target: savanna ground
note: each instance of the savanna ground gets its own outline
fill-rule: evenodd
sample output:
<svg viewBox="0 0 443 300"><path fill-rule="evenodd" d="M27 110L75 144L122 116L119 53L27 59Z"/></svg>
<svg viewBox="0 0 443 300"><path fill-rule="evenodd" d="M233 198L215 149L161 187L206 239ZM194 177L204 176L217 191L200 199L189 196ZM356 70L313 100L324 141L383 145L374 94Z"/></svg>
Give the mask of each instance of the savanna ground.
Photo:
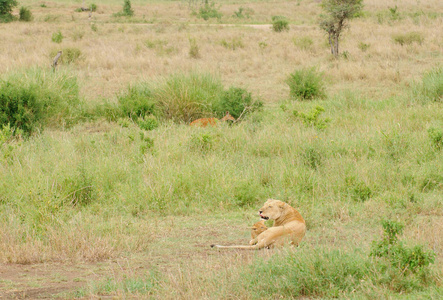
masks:
<svg viewBox="0 0 443 300"><path fill-rule="evenodd" d="M443 41L443 3L439 1L365 1L362 15L352 20L340 44L341 54L337 60L331 56L325 33L319 29L320 1L219 1L222 18L205 21L194 14L186 1L132 1L134 17L113 17L122 8L123 0L95 1L97 12L75 12L83 1L23 1L19 3L32 9L33 21L0 24L0 73L3 81L40 86L39 95L50 99L68 99L77 106L62 106L49 122L28 137L5 138L7 131L3 128L0 148L0 298L93 298L98 297L183 299L212 298L252 299L257 298L386 298L437 299L442 297L443 223L443 124L442 83ZM261 109L247 115L235 125L201 129L188 127L189 120L179 121L158 117L159 126L146 132L132 120L113 113L129 86L148 86L154 90L177 74L212 74L217 88L242 87L265 104ZM210 244L247 244L250 226L258 220L257 210L267 198L281 199L296 207L307 220L308 232L300 248L257 251L220 251L208 248ZM419 276L391 268L370 255L372 242L382 240L382 220L393 220L405 225L400 239L408 246L419 245L435 253L435 261ZM286 79L294 70L315 67L325 85L324 96L309 101L290 98ZM289 31L271 31L271 16L283 15L289 19ZM440 70L436 78L437 97L428 97L425 85L433 70ZM50 66L57 51L64 51L65 59L54 73ZM249 8L249 17L234 17L240 7ZM317 105L325 110L319 115L313 114ZM268 284L262 280L278 280L280 284Z"/></svg>

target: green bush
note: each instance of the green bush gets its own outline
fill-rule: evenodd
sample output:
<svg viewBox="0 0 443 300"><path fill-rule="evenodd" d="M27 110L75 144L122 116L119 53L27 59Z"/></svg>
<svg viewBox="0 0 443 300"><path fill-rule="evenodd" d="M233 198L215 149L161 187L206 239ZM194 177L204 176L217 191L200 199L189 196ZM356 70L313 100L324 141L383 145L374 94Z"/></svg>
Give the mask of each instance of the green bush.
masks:
<svg viewBox="0 0 443 300"><path fill-rule="evenodd" d="M272 16L272 22L273 30L276 32L288 31L289 29L289 23L286 17L282 16Z"/></svg>
<svg viewBox="0 0 443 300"><path fill-rule="evenodd" d="M330 118L320 118L320 115L325 111L323 107L319 106L314 107L311 111L307 113L299 112L295 110L293 111L293 115L304 123L304 125L309 127L313 127L319 130L322 130L326 128L328 123L330 122Z"/></svg>
<svg viewBox="0 0 443 300"><path fill-rule="evenodd" d="M5 23L13 21L15 19L13 15L11 14L13 9L18 5L18 2L15 0L1 0L0 3L0 23Z"/></svg>
<svg viewBox="0 0 443 300"><path fill-rule="evenodd" d="M30 9L26 7L22 6L20 9L19 14L19 21L29 22L32 21L32 13Z"/></svg>
<svg viewBox="0 0 443 300"><path fill-rule="evenodd" d="M196 119L203 117L211 116L215 108L219 101L220 95L223 90L223 86L219 78L206 73L193 72L189 74L184 74L180 73L172 75L168 78L154 84L153 89L153 97L164 117L175 121L188 123Z"/></svg>
<svg viewBox="0 0 443 300"><path fill-rule="evenodd" d="M253 101L251 94L244 89L235 87L230 87L228 90L223 92L218 103L216 111L217 115L221 117L228 111L234 118L238 118L243 114L244 115L260 108L264 105L260 100Z"/></svg>
<svg viewBox="0 0 443 300"><path fill-rule="evenodd" d="M33 87L25 88L13 84L7 81L0 86L0 126L11 126L15 130L19 129L23 131L25 135L29 135L40 127L40 123L43 116L43 106L37 99L36 93Z"/></svg>
<svg viewBox="0 0 443 300"><path fill-rule="evenodd" d="M227 41L224 39L219 43L224 47L228 49L235 50L238 48L244 48L244 45L241 38L237 37L235 38L233 38L232 41Z"/></svg>
<svg viewBox="0 0 443 300"><path fill-rule="evenodd" d="M370 187L366 185L366 183L357 179L356 177L352 176L345 178L345 184L348 195L350 196L352 200L359 202L363 202L371 198L373 194L373 193Z"/></svg>
<svg viewBox="0 0 443 300"><path fill-rule="evenodd" d="M306 146L302 151L301 155L304 164L314 170L316 170L322 163L323 154L315 147L311 146Z"/></svg>
<svg viewBox="0 0 443 300"><path fill-rule="evenodd" d="M247 8L239 7L238 11L235 11L233 17L240 18L250 18L250 16L254 14L254 10L251 8Z"/></svg>
<svg viewBox="0 0 443 300"><path fill-rule="evenodd" d="M97 9L97 5L94 3L92 3L89 7L90 11L95 12Z"/></svg>
<svg viewBox="0 0 443 300"><path fill-rule="evenodd" d="M69 64L74 63L81 59L82 55L82 53L80 49L71 47L69 48L63 48L62 50L62 54L58 61L58 64ZM51 51L49 55L52 60L57 54L59 50L55 49Z"/></svg>
<svg viewBox="0 0 443 300"><path fill-rule="evenodd" d="M370 48L370 44L366 44L366 43L361 42L358 44L358 48L363 52L365 52Z"/></svg>
<svg viewBox="0 0 443 300"><path fill-rule="evenodd" d="M121 111L122 115L126 116L136 121L140 118L144 119L146 115L147 116L152 115L157 115L156 105L153 99L152 93L150 89L145 85L140 85L136 86L128 87L127 91L117 96L119 110Z"/></svg>
<svg viewBox="0 0 443 300"><path fill-rule="evenodd" d="M130 17L134 15L134 11L132 8L131 1L129 0L124 0L124 2L123 6L122 11L118 12L113 14L114 17L121 17L123 16Z"/></svg>
<svg viewBox="0 0 443 300"><path fill-rule="evenodd" d="M61 43L63 39L63 36L60 30L52 34L52 41L56 43Z"/></svg>
<svg viewBox="0 0 443 300"><path fill-rule="evenodd" d="M394 35L393 38L394 42L400 44L401 46L406 45L411 45L412 43L416 43L420 45L423 43L424 39L424 38L420 33L416 32L409 32L411 33L400 34Z"/></svg>
<svg viewBox="0 0 443 300"><path fill-rule="evenodd" d="M407 275L410 272L414 274L424 270L430 264L434 262L435 254L432 250L426 251L422 245L416 245L411 248L406 246L398 240L398 236L402 233L404 225L395 221L387 220L382 222L384 233L382 240L373 242L371 248L371 256L385 258L390 262L393 267L398 268L398 275L403 276Z"/></svg>
<svg viewBox="0 0 443 300"><path fill-rule="evenodd" d="M10 123L6 124L2 124L1 128L0 129L0 147L5 143L6 143L12 139L14 137L12 136L18 135L12 127L11 129Z"/></svg>
<svg viewBox="0 0 443 300"><path fill-rule="evenodd" d="M248 290L252 298L283 298L287 299L310 298L320 299L343 298L363 299L368 297L367 290L379 290L388 289L387 293L390 294L389 290L404 294L408 292L419 291L426 287L435 285L436 277L429 269L429 265L435 261L435 253L431 250L426 250L424 246L418 245L408 247L399 241L397 235L401 233L404 225L391 221L383 221L384 234L382 240L373 242L369 256L359 249L348 252L341 250L322 249L315 246L303 246L295 251L283 251L273 255L273 259L258 259L242 274L237 282L237 288Z"/></svg>
<svg viewBox="0 0 443 300"><path fill-rule="evenodd" d="M123 11L123 15L128 16L133 16L134 12L132 8L130 0L124 0Z"/></svg>
<svg viewBox="0 0 443 300"><path fill-rule="evenodd" d="M144 117L140 117L137 121L138 126L142 129L148 131L156 129L159 125L157 118L154 117L156 116L151 115L150 116Z"/></svg>
<svg viewBox="0 0 443 300"><path fill-rule="evenodd" d="M207 20L211 18L215 18L219 19L222 17L222 13L215 7L215 3L208 3L208 1L206 1L206 3L202 6L201 6L197 15L200 18Z"/></svg>
<svg viewBox="0 0 443 300"><path fill-rule="evenodd" d="M19 73L13 74L0 83L0 126L9 124L14 130L21 129L25 135L29 135L40 128L47 125L55 126L64 125L69 125L77 120L81 111L81 105L78 95L78 87L76 77L60 72L55 73L39 69L31 69L23 73Z"/></svg>
<svg viewBox="0 0 443 300"><path fill-rule="evenodd" d="M321 98L325 96L323 79L321 73L317 72L315 68L304 69L296 70L294 73L290 74L286 82L289 86L290 90L290 97L303 100L310 100L316 98Z"/></svg>
<svg viewBox="0 0 443 300"><path fill-rule="evenodd" d="M214 134L210 132L204 131L206 132L197 132L193 134L192 135L189 141L189 145L192 150L203 151L201 152L206 152L213 149L215 147L217 140L217 135Z"/></svg>

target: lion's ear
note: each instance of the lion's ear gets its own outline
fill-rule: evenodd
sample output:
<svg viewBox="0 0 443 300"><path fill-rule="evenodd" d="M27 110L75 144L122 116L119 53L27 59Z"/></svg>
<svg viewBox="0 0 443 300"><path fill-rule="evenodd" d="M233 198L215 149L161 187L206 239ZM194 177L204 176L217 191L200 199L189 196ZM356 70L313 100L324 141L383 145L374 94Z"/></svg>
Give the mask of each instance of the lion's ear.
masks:
<svg viewBox="0 0 443 300"><path fill-rule="evenodd" d="M284 209L286 208L287 204L285 203L281 203L279 206L279 208L283 210Z"/></svg>

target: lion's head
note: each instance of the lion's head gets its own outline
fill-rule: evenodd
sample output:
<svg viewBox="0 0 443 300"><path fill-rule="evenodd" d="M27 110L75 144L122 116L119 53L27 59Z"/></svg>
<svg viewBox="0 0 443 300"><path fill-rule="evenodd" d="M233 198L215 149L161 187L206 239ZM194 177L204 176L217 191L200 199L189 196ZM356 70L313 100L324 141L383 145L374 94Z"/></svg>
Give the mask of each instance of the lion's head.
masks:
<svg viewBox="0 0 443 300"><path fill-rule="evenodd" d="M280 200L268 199L263 206L259 211L259 215L262 219L266 220L270 219L275 220L281 217L285 210L285 209L288 205Z"/></svg>

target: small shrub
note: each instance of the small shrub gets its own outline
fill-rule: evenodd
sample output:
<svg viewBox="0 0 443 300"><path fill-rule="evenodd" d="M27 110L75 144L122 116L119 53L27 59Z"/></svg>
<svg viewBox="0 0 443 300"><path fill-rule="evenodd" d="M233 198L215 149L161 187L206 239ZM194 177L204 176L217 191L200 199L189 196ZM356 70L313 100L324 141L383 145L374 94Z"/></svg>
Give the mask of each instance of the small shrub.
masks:
<svg viewBox="0 0 443 300"><path fill-rule="evenodd" d="M346 51L346 50L342 52L341 55L345 60L349 59L350 55L349 51Z"/></svg>
<svg viewBox="0 0 443 300"><path fill-rule="evenodd" d="M250 18L250 16L254 14L254 10L251 8L247 8L239 7L238 11L235 11L233 17L240 18Z"/></svg>
<svg viewBox="0 0 443 300"><path fill-rule="evenodd" d="M395 7L388 7L389 13L390 11L390 16L391 20L397 20L401 19L398 9L397 5L393 6Z"/></svg>
<svg viewBox="0 0 443 300"><path fill-rule="evenodd" d="M294 73L290 74L286 82L289 86L290 90L290 97L305 100L310 100L316 98L321 98L325 96L324 90L324 86L323 82L322 75L313 68L305 69L296 70Z"/></svg>
<svg viewBox="0 0 443 300"><path fill-rule="evenodd" d="M33 88L27 88L6 82L0 86L0 126L11 126L14 131L18 129L23 130L24 134L28 136L40 127L40 123L43 116L43 105L37 101L37 94Z"/></svg>
<svg viewBox="0 0 443 300"><path fill-rule="evenodd" d="M189 142L190 146L191 149L200 151L205 152L210 150L214 148L215 144L216 144L217 136L209 132L197 132L192 135Z"/></svg>
<svg viewBox="0 0 443 300"><path fill-rule="evenodd" d="M224 47L228 49L235 50L238 48L244 48L244 45L241 38L240 37L236 37L231 40L233 41L227 41L224 39L219 43Z"/></svg>
<svg viewBox="0 0 443 300"><path fill-rule="evenodd" d="M63 60L64 62L69 64L78 61L82 54L80 49L76 48L65 48L62 50L63 52L62 56L64 56Z"/></svg>
<svg viewBox="0 0 443 300"><path fill-rule="evenodd" d="M31 10L28 8L23 6L20 8L19 15L19 21L29 22L32 21L32 17L33 18Z"/></svg>
<svg viewBox="0 0 443 300"><path fill-rule="evenodd" d="M439 149L443 148L443 130L442 128L438 128L432 127L428 129L428 136L432 144L435 148Z"/></svg>
<svg viewBox="0 0 443 300"><path fill-rule="evenodd" d="M175 46L168 46L168 42L165 40L158 39L154 40L146 40L144 44L146 44L144 45L150 49L151 49L155 50L157 55L168 55L177 52L177 48L173 47Z"/></svg>
<svg viewBox="0 0 443 300"><path fill-rule="evenodd" d="M313 44L313 39L307 36L303 36L305 37L298 37L293 39L294 45L299 48L303 50L307 50L311 48Z"/></svg>
<svg viewBox="0 0 443 300"><path fill-rule="evenodd" d="M203 19L205 20L209 20L210 18L214 18L219 19L222 17L222 13L215 7L215 3L209 3L208 0L206 0L206 3L202 6L201 6L197 15L198 17Z"/></svg>
<svg viewBox="0 0 443 300"><path fill-rule="evenodd" d="M421 33L415 32L409 32L411 33L400 34L394 35L393 38L394 42L399 44L402 46L406 45L410 45L414 43L416 43L420 45L423 43L424 39L424 38Z"/></svg>
<svg viewBox="0 0 443 300"><path fill-rule="evenodd" d="M59 64L69 64L77 62L82 57L82 53L80 49L76 48L63 48L62 50L62 54L59 60L58 61ZM55 49L51 51L50 55L49 55L51 59L55 57L58 51L59 50Z"/></svg>
<svg viewBox="0 0 443 300"><path fill-rule="evenodd" d="M89 7L90 11L92 12L96 12L97 8L97 5L94 3L92 3Z"/></svg>
<svg viewBox="0 0 443 300"><path fill-rule="evenodd" d="M39 7L45 8L48 6L44 3L43 3L39 5L41 6Z"/></svg>
<svg viewBox="0 0 443 300"><path fill-rule="evenodd" d="M263 52L266 47L267 49L268 44L267 43L262 41L263 42L259 42L259 44L258 44L261 51Z"/></svg>
<svg viewBox="0 0 443 300"><path fill-rule="evenodd" d="M286 17L282 16L272 16L272 27L275 32L289 31L289 23Z"/></svg>
<svg viewBox="0 0 443 300"><path fill-rule="evenodd" d="M301 155L303 159L303 163L307 166L314 170L316 170L322 163L322 154L317 148L312 146L309 146L304 149L303 150Z"/></svg>
<svg viewBox="0 0 443 300"><path fill-rule="evenodd" d="M142 129L148 131L156 129L159 125L158 121L156 117L152 115L151 115L144 117L140 117L137 121L138 126Z"/></svg>
<svg viewBox="0 0 443 300"><path fill-rule="evenodd" d="M200 53L198 45L195 39L194 38L190 38L189 41L190 44L189 55L191 58L196 59L200 58Z"/></svg>
<svg viewBox="0 0 443 300"><path fill-rule="evenodd" d="M167 119L171 119L177 122L183 122L188 123L194 120L202 117L211 116L219 102L220 96L223 90L223 86L219 78L206 73L193 72L189 74L183 74L179 73L171 76L163 81L158 82L153 89L154 98L159 108Z"/></svg>
<svg viewBox="0 0 443 300"><path fill-rule="evenodd" d="M220 98L220 101L217 106L216 113L220 116L228 110L232 116L237 119L243 114L249 113L258 109L264 105L261 101L254 101L252 98L251 93L247 92L245 89L233 87L230 87L228 90L223 92Z"/></svg>
<svg viewBox="0 0 443 300"><path fill-rule="evenodd" d="M5 143L12 139L15 134L13 127L12 129L9 123L7 124L5 124L3 123L0 128L0 147Z"/></svg>
<svg viewBox="0 0 443 300"><path fill-rule="evenodd" d="M325 129L330 121L331 120L327 118L323 119L319 116L325 111L323 107L319 106L317 106L309 112L307 113L299 112L295 110L294 109L293 114L296 118L301 119L305 126L311 127L315 127L316 129L321 130Z"/></svg>
<svg viewBox="0 0 443 300"><path fill-rule="evenodd" d="M134 12L132 8L130 0L124 0L123 11L123 15L126 16L133 16Z"/></svg>
<svg viewBox="0 0 443 300"><path fill-rule="evenodd" d="M140 118L144 119L145 116L154 115L157 113L151 90L148 87L141 85L137 86L130 86L127 91L117 96L118 104L119 108L123 115L128 117L136 121Z"/></svg>
<svg viewBox="0 0 443 300"><path fill-rule="evenodd" d="M370 47L370 44L365 44L367 43L360 42L358 46L358 47L362 52L366 52Z"/></svg>
<svg viewBox="0 0 443 300"><path fill-rule="evenodd" d="M398 240L398 235L402 233L404 226L400 223L388 220L381 223L385 232L381 241L375 241L372 243L370 256L385 258L390 262L393 267L397 268L397 276L406 276L409 272L415 274L426 269L428 265L434 262L435 258L435 254L432 250L426 251L422 245L417 245L411 248L406 247L405 245Z"/></svg>
<svg viewBox="0 0 443 300"><path fill-rule="evenodd" d="M63 39L63 35L62 35L61 31L59 31L52 34L52 41L56 43L61 43Z"/></svg>
<svg viewBox="0 0 443 300"><path fill-rule="evenodd" d="M348 195L355 201L359 202L363 202L371 198L373 194L372 190L362 181L357 180L355 177L351 176L352 177L346 177L345 179L345 183Z"/></svg>
<svg viewBox="0 0 443 300"><path fill-rule="evenodd" d="M9 124L14 131L22 130L25 136L27 136L40 129L45 125L69 125L78 118L80 103L78 96L78 87L76 78L61 72L54 73L49 71L45 71L38 69L31 69L24 73L13 74L3 82L0 82L0 126Z"/></svg>
<svg viewBox="0 0 443 300"><path fill-rule="evenodd" d="M130 17L134 15L134 10L132 9L131 2L130 0L124 0L124 2L123 6L122 11L118 12L113 14L114 17Z"/></svg>

